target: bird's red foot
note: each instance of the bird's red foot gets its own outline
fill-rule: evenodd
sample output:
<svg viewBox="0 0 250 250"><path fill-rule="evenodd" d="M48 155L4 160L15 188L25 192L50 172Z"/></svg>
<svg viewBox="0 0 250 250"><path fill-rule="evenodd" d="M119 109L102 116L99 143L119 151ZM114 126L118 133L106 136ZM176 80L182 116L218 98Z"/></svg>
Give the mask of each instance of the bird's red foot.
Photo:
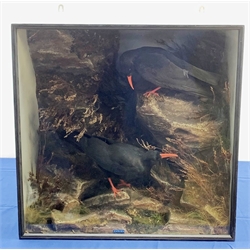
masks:
<svg viewBox="0 0 250 250"><path fill-rule="evenodd" d="M123 186L131 188L131 184L128 183L123 180L120 180L120 184L119 182L118 187L122 187Z"/></svg>
<svg viewBox="0 0 250 250"><path fill-rule="evenodd" d="M116 197L116 193L117 195L119 191L120 193L120 190L116 188L115 187L113 184L112 180L110 179L112 178L108 178L108 180L110 184L115 197Z"/></svg>
<svg viewBox="0 0 250 250"><path fill-rule="evenodd" d="M155 92L157 91L162 87L158 87L150 91L145 92L143 95L148 98L150 95L154 95L159 96L159 94Z"/></svg>

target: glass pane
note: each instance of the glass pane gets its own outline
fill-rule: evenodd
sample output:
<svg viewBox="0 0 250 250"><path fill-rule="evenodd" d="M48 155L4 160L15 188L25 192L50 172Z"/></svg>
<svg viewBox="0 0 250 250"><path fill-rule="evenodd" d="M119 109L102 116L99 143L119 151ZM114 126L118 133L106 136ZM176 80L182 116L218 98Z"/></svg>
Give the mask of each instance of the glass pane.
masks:
<svg viewBox="0 0 250 250"><path fill-rule="evenodd" d="M94 26L14 25L13 31L17 143L20 190L20 206L21 236L26 237L50 237L164 238L212 238L233 239L235 224L235 195L238 141L239 105L241 83L242 27L164 26Z"/></svg>

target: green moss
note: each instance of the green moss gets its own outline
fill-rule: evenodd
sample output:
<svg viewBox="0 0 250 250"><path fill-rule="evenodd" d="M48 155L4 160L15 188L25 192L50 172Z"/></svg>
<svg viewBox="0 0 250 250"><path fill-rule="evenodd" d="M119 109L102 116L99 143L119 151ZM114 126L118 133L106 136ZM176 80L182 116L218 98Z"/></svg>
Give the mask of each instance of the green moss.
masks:
<svg viewBox="0 0 250 250"><path fill-rule="evenodd" d="M91 213L90 212L90 210L86 207L82 205L81 205L79 209L79 214L84 215Z"/></svg>
<svg viewBox="0 0 250 250"><path fill-rule="evenodd" d="M187 214L187 216L188 218L200 221L204 220L204 215L203 215L197 210L198 211L194 211Z"/></svg>
<svg viewBox="0 0 250 250"><path fill-rule="evenodd" d="M146 210L139 210L139 209L135 211L135 209L132 210L134 211L128 211L128 214L133 217L133 222L136 223L147 225L163 225L167 223L169 219L169 213L159 213L154 211Z"/></svg>
<svg viewBox="0 0 250 250"><path fill-rule="evenodd" d="M36 209L30 207L26 209L25 218L26 222L30 224L47 224L47 219L49 218L50 214L49 212L45 211L40 211Z"/></svg>

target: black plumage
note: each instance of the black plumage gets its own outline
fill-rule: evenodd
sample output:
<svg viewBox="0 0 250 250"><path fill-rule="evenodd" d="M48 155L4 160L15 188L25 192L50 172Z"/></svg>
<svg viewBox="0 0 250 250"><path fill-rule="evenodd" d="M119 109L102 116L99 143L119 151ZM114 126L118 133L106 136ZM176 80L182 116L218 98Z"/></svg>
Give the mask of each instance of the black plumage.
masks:
<svg viewBox="0 0 250 250"><path fill-rule="evenodd" d="M219 77L218 75L198 68L176 57L169 52L161 48L153 47L143 47L137 49L126 51L120 57L118 63L118 70L120 75L125 81L126 77L130 83L131 88L137 91L149 91L155 88L164 88L172 90L179 91L199 96L211 96L210 85L217 85Z"/></svg>
<svg viewBox="0 0 250 250"><path fill-rule="evenodd" d="M151 168L161 159L171 157L177 157L177 154L170 154L162 153L156 150L148 150L131 145L126 143L116 142L111 141L105 138L98 137L85 135L78 141L76 139L77 133L75 132L67 136L63 137L66 141L75 146L79 150L83 152L89 157L95 161L102 170L106 172L108 177L115 176L126 182L131 184L135 186L147 185L148 180L149 182ZM115 191L112 186L113 191ZM59 133L62 135L62 132Z"/></svg>

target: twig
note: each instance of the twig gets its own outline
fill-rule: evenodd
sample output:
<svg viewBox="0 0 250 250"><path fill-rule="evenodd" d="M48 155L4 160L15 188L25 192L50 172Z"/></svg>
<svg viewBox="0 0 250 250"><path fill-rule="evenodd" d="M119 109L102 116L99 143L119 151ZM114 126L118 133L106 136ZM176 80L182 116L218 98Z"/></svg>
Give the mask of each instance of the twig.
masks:
<svg viewBox="0 0 250 250"><path fill-rule="evenodd" d="M210 89L213 95L213 103L215 103L215 94L214 90L212 86L210 86Z"/></svg>
<svg viewBox="0 0 250 250"><path fill-rule="evenodd" d="M143 148L147 150L155 150L156 148L156 147L151 145L147 142L144 142L141 138L141 144L138 139L137 137L136 139L139 145Z"/></svg>

